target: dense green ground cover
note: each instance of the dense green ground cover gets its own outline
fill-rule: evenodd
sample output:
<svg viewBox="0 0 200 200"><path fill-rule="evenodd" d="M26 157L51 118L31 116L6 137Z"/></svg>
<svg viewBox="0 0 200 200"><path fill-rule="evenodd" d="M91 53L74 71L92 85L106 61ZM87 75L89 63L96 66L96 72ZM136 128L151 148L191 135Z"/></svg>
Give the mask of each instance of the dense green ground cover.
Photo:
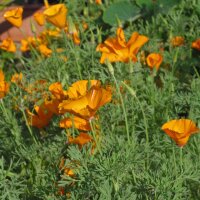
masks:
<svg viewBox="0 0 200 200"><path fill-rule="evenodd" d="M52 83L60 81L65 89L74 82L82 79L89 80L94 79L101 80L103 84L109 84L117 88L122 85L121 81L128 80L128 85L135 92L135 96L124 86L122 94L117 91L113 95L113 101L100 109L98 113L100 122L100 138L99 147L92 156L90 150L91 144L86 145L81 151L77 146L66 145L66 131L60 128L58 124L60 118L55 116L49 125L41 130L31 127L31 131L27 128L23 112L29 104L20 88L11 85L10 92L0 102L0 199L16 200L21 199L33 200L46 199L50 200L57 199L126 199L142 199L175 200L188 199L195 200L200 199L200 135L196 134L192 136L186 146L180 148L161 130L161 126L167 121L183 117L191 119L200 127L200 68L199 64L200 58L200 52L191 48L191 43L199 37L200 17L200 1L185 0L171 8L165 13L152 13L133 21L129 20L123 23L123 27L127 40L134 30L149 37L149 42L141 49L147 53L160 52L160 48L164 48L162 52L164 59L158 71L152 71L145 65L140 62L132 63L113 63L114 75L110 73L107 65L99 63L100 53L96 51L96 46L110 36L114 36L117 28L104 23L102 19L102 12L115 1L111 1L99 6L88 2L75 0L66 2L69 14L79 26L83 21L87 22L89 27L85 32L80 32L81 44L78 46L64 36L50 43L53 50L60 46L65 50L63 54L68 57L67 61L62 60L56 52L46 59L39 59L34 53L29 57L14 57L1 52L2 67L8 81L14 72L22 72L29 83L42 79ZM74 160L80 164L74 170L76 175L72 177L66 176L61 179L59 167L60 159L65 155L67 164ZM185 44L179 47L173 48L170 43L170 39L175 36L184 36ZM66 197L58 194L58 186L65 186L70 195ZM21 111L13 110L13 101L16 97ZM137 54L140 59L141 51Z"/></svg>

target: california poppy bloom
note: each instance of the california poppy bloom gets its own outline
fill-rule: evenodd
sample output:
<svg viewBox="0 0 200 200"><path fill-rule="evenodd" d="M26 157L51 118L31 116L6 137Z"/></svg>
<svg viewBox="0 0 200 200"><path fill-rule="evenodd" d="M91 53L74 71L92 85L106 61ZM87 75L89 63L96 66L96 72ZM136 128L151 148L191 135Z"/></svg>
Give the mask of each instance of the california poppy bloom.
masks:
<svg viewBox="0 0 200 200"><path fill-rule="evenodd" d="M164 124L161 129L170 137L175 141L178 146L182 147L186 144L189 139L190 136L195 133L199 132L199 128L197 128L195 124L191 120L187 119L180 119L176 120L172 120Z"/></svg>
<svg viewBox="0 0 200 200"><path fill-rule="evenodd" d="M3 40L1 44L0 43L0 48L6 51L14 53L15 51L16 53L16 46L12 39L10 38L6 38L8 39Z"/></svg>
<svg viewBox="0 0 200 200"><path fill-rule="evenodd" d="M46 57L48 57L52 54L52 50L45 45L46 44L43 44L39 45L38 49L40 53Z"/></svg>
<svg viewBox="0 0 200 200"><path fill-rule="evenodd" d="M28 123L32 126L34 126L40 129L48 125L53 115L53 113L46 109L46 108L43 103L42 105L38 106L36 105L34 106L34 110L36 114L33 113L28 110L27 109Z"/></svg>
<svg viewBox="0 0 200 200"><path fill-rule="evenodd" d="M45 18L43 13L41 12L36 12L33 16L35 21L36 21L38 25L43 26L45 23Z"/></svg>
<svg viewBox="0 0 200 200"><path fill-rule="evenodd" d="M85 80L82 80L78 81L72 84L67 91L67 96L68 94L69 99L77 99L83 96L87 93L89 88L93 86L100 86L101 84L99 80L89 80L91 81Z"/></svg>
<svg viewBox="0 0 200 200"><path fill-rule="evenodd" d="M171 42L172 46L176 47L181 46L184 44L184 37L180 36L175 36L177 37L173 37L170 42Z"/></svg>
<svg viewBox="0 0 200 200"><path fill-rule="evenodd" d="M159 69L160 65L161 64L163 60L163 56L161 54L157 53L152 53L148 55L147 58L147 65L152 69L155 67L157 71Z"/></svg>
<svg viewBox="0 0 200 200"><path fill-rule="evenodd" d="M2 70L0 70L0 98L1 100L4 96L5 97L9 90L9 85L5 80L4 74Z"/></svg>
<svg viewBox="0 0 200 200"><path fill-rule="evenodd" d="M101 87L101 85L100 81L96 80L86 81L88 80L81 80L83 81L78 81L71 86L67 91L67 94L68 98L60 103L58 107L59 108L59 112L63 114L64 113L68 112L75 115L72 117L63 119L60 123L60 127L65 128L70 128L74 126L76 128L80 130L88 131L91 129L89 121L90 119L94 118L96 113L99 108L100 107L107 103L111 101L111 91L105 89Z"/></svg>
<svg viewBox="0 0 200 200"><path fill-rule="evenodd" d="M66 25L66 21L67 9L65 5L66 4L58 4L51 6L44 11L44 14L46 18L46 20L54 25L59 28L64 28Z"/></svg>
<svg viewBox="0 0 200 200"><path fill-rule="evenodd" d="M4 14L4 18L8 21L13 25L19 28L22 24L22 18L23 8L21 7L17 7L19 8L15 8L11 10L5 12Z"/></svg>
<svg viewBox="0 0 200 200"><path fill-rule="evenodd" d="M20 49L23 53L24 52L31 50L29 48L29 44L27 40L23 39L21 41L21 45Z"/></svg>
<svg viewBox="0 0 200 200"><path fill-rule="evenodd" d="M102 4L102 0L95 0L95 3L98 4Z"/></svg>
<svg viewBox="0 0 200 200"><path fill-rule="evenodd" d="M98 45L96 49L96 51L98 51L102 52L102 55L100 59L100 63L105 63L106 59L107 59L111 62L126 62L124 63L131 61L135 62L138 60L137 59L136 55L141 47L149 40L148 37L147 37L143 35L139 35L139 33L135 32L132 35L128 42L127 43L122 28L118 28L116 34L118 35L114 38L109 38L104 41L104 43Z"/></svg>
<svg viewBox="0 0 200 200"><path fill-rule="evenodd" d="M59 106L60 113L63 113L68 112L76 115L80 117L88 120L92 119L95 115L98 109L102 106L111 101L111 99L112 95L110 90L107 90L99 86L92 86L88 92L83 96L77 99L69 99L62 102Z"/></svg>
<svg viewBox="0 0 200 200"><path fill-rule="evenodd" d="M72 117L64 118L64 119L60 121L60 127L63 128L67 129L68 128L74 127L79 130L86 131L90 131L91 129L89 121L85 119L75 116L70 116Z"/></svg>
<svg viewBox="0 0 200 200"><path fill-rule="evenodd" d="M200 50L200 39L195 40L197 41L192 42L192 48L197 49L199 52Z"/></svg>

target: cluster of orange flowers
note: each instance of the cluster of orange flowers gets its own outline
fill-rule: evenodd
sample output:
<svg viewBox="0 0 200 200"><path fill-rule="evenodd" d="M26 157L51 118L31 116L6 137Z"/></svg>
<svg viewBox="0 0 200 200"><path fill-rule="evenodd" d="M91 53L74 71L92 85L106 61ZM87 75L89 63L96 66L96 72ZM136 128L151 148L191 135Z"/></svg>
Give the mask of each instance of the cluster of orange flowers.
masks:
<svg viewBox="0 0 200 200"><path fill-rule="evenodd" d="M97 141L89 134L89 131L94 131L91 121L98 121L97 113L98 109L111 101L112 97L112 93L110 87L103 87L99 80L81 80L74 83L65 91L60 82L56 82L49 85L47 90L48 83L44 80L39 80L27 86L23 81L23 76L22 73L12 75L11 81L28 94L24 96L34 103L33 111L26 109L27 120L29 125L42 129L49 124L53 116L58 116L62 118L58 127L67 129L74 128L78 131L78 135L75 137L68 133L68 144L78 145L80 149L88 143L91 143L94 150ZM46 9L42 12L38 12L33 15L35 20L41 27L47 21L56 26L56 30L45 30L37 37L29 37L21 41L21 51L25 52L34 48L47 58L52 54L52 50L48 46L48 37L60 37L62 29L70 37L72 37L75 44L80 44L80 42L78 30L74 24L70 24L67 20L67 9L64 4L57 4L52 6L46 5ZM122 28L118 28L116 32L116 37L109 37L101 44L97 46L96 50L102 53L99 63L104 64L107 60L111 62L123 62L125 63L138 61L137 55L139 51L149 40L148 36L141 35L137 32L133 33L127 42ZM190 136L195 133L199 132L199 128L190 119L178 119L167 122L161 128L175 141L178 146L183 147L188 141ZM23 8L18 8L13 10L7 11L4 15L5 19L15 26L20 28L22 24L22 18ZM163 57L162 53L151 52L144 60L150 68L158 70L163 61ZM3 71L0 71L0 100L9 92L10 83L6 82ZM0 43L0 48L7 51L12 52L16 52L16 46L10 37ZM64 164L65 160L62 158L60 166L65 175L73 177L75 175L74 170ZM177 36L171 39L171 46L176 47L184 45L184 38L181 36ZM192 48L200 50L200 38L192 43ZM31 99L30 96L34 93L40 93L42 97ZM97 139L99 132L99 128L97 124L96 129ZM101 4L101 1L96 0L96 4ZM58 53L63 49L57 49ZM39 101L43 103L38 104Z"/></svg>
<svg viewBox="0 0 200 200"><path fill-rule="evenodd" d="M104 43L98 45L96 49L96 51L100 51L102 54L100 59L100 63L104 64L107 59L111 62L126 62L124 63L131 62L129 61L135 62L139 59L137 59L137 54L139 50L144 44L148 42L149 38L143 35L139 35L139 33L135 32L131 35L131 37L127 43L122 28L118 28L116 32L116 37L108 38L104 41ZM163 55L160 53L151 52L146 58L142 58L141 59L146 59L146 63L150 69L156 68L157 71L163 61ZM171 39L171 45L174 47L182 46L184 43L184 38L181 36L177 36ZM198 50L200 50L200 39L198 39L192 43L192 48L194 48Z"/></svg>
<svg viewBox="0 0 200 200"><path fill-rule="evenodd" d="M39 35L35 37L30 36L22 40L21 41L21 46L20 51L24 52L28 51L34 48L46 57L48 57L52 54L52 50L48 47L48 42L50 37L59 37L61 36L61 32L62 28L63 30L67 35L67 37L72 38L75 44L79 45L80 43L79 33L78 28L74 25L72 21L70 21L70 26L67 20L67 9L65 5L63 4L58 4L50 6L47 3L45 11L43 12L36 12L34 15L34 19L37 24L41 26L45 25L46 21L47 21L54 25L57 29L53 30L48 29L44 31ZM23 22L22 20L23 8L19 7L8 11L4 13L4 18L17 28L21 27ZM0 48L6 51L11 52L16 52L16 46L12 39L10 37L4 40L3 40L1 44L0 43Z"/></svg>

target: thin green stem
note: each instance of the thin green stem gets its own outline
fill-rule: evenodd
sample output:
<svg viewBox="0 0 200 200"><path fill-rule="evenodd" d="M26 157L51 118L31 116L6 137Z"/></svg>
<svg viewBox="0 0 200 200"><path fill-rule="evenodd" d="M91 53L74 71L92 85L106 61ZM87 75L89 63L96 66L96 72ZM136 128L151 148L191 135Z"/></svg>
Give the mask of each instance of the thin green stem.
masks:
<svg viewBox="0 0 200 200"><path fill-rule="evenodd" d="M27 127L31 136L31 137L35 143L35 144L39 144L38 143L36 139L33 134L32 129L31 129L27 119L26 115L23 108L22 110L21 108L21 111L25 120L26 124Z"/></svg>
<svg viewBox="0 0 200 200"><path fill-rule="evenodd" d="M97 142L96 134L92 121L93 120L89 120L90 125L92 132L95 143L100 154L101 156L102 154L102 153L98 140Z"/></svg>
<svg viewBox="0 0 200 200"><path fill-rule="evenodd" d="M122 106L122 108L124 115L125 122L126 128L127 138L129 145L130 143L130 135L128 122L125 106L124 101L120 91L120 89L116 79L114 75L114 72L112 75L117 89L118 95L119 95Z"/></svg>
<svg viewBox="0 0 200 200"><path fill-rule="evenodd" d="M77 57L76 54L76 50L75 52L74 47L73 49L71 45L69 45L70 49L73 53L75 57L75 61L78 69L78 73L81 80L83 79L81 72L81 69L76 58ZM66 45L67 45L66 40L67 42L66 34L64 30L62 28L62 33L64 38L65 44Z"/></svg>
<svg viewBox="0 0 200 200"><path fill-rule="evenodd" d="M183 172L183 155L182 151L183 147L180 147L180 164L181 172Z"/></svg>
<svg viewBox="0 0 200 200"><path fill-rule="evenodd" d="M129 92L136 100L139 106L142 113L145 127L146 142L147 147L149 144L149 135L148 130L147 121L143 107L141 103L140 102L140 101L136 95L136 94L132 88L131 88L122 81L121 83L126 87Z"/></svg>

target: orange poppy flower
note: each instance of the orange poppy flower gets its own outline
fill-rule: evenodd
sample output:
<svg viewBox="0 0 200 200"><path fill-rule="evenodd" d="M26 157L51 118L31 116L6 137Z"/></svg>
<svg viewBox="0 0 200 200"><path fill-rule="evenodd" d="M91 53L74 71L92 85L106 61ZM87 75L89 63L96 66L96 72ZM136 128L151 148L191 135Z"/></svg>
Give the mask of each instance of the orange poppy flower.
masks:
<svg viewBox="0 0 200 200"><path fill-rule="evenodd" d="M195 40L197 41L192 42L192 48L197 49L199 52L200 50L200 39Z"/></svg>
<svg viewBox="0 0 200 200"><path fill-rule="evenodd" d="M102 0L95 0L95 3L100 5L101 3L102 5Z"/></svg>
<svg viewBox="0 0 200 200"><path fill-rule="evenodd" d="M43 26L45 23L45 18L43 13L41 12L36 12L33 16L38 25Z"/></svg>
<svg viewBox="0 0 200 200"><path fill-rule="evenodd" d="M84 131L90 131L91 129L89 121L82 118L75 116L71 116L73 117L64 118L64 119L60 121L60 127L63 128L67 129L68 128L75 127L77 129Z"/></svg>
<svg viewBox="0 0 200 200"><path fill-rule="evenodd" d="M23 8L21 7L17 7L19 8L15 8L11 10L5 12L4 14L4 18L8 21L13 25L19 28L22 24L22 18Z"/></svg>
<svg viewBox="0 0 200 200"><path fill-rule="evenodd" d="M23 39L21 41L21 45L20 49L23 53L24 52L31 50L29 48L29 44L27 40Z"/></svg>
<svg viewBox="0 0 200 200"><path fill-rule="evenodd" d="M73 40L74 44L79 45L80 44L80 40L78 31L77 30L73 32L72 35Z"/></svg>
<svg viewBox="0 0 200 200"><path fill-rule="evenodd" d="M46 56L44 57L48 57L52 54L52 50L49 48L44 44L40 44L38 48L38 49L42 55Z"/></svg>
<svg viewBox="0 0 200 200"><path fill-rule="evenodd" d="M53 115L53 113L46 109L45 105L43 104L39 106L35 105L34 108L34 110L36 114L33 113L28 110L27 109L28 121L29 125L34 126L40 129L48 125Z"/></svg>
<svg viewBox="0 0 200 200"><path fill-rule="evenodd" d="M51 6L44 11L44 14L46 18L46 20L54 25L59 28L64 28L66 25L66 21L67 9L65 5L66 4L58 4Z"/></svg>
<svg viewBox="0 0 200 200"><path fill-rule="evenodd" d="M61 100L65 99L67 94L66 91L63 90L62 85L60 82L54 82L56 83L52 83L49 87L49 90L54 97L59 100Z"/></svg>
<svg viewBox="0 0 200 200"><path fill-rule="evenodd" d="M198 132L200 130L196 126L191 120L187 119L181 119L177 120L172 120L164 124L161 129L175 141L177 145L181 147L185 145L189 139L189 137L193 134Z"/></svg>
<svg viewBox="0 0 200 200"><path fill-rule="evenodd" d="M5 97L9 90L9 85L5 80L4 74L2 70L0 70L0 99L4 97Z"/></svg>
<svg viewBox="0 0 200 200"><path fill-rule="evenodd" d="M53 97L47 97L49 98L44 98L44 102L46 109L53 113L53 114L57 115L61 114L59 112L59 108L58 107L60 103L60 101Z"/></svg>
<svg viewBox="0 0 200 200"><path fill-rule="evenodd" d="M88 92L83 96L75 100L71 99L63 101L59 106L60 113L70 112L71 113L81 117L88 120L94 117L98 109L105 104L111 101L111 91L100 87L94 86L92 86Z"/></svg>
<svg viewBox="0 0 200 200"><path fill-rule="evenodd" d="M87 93L89 88L93 86L100 86L101 84L99 80L89 80L91 81L85 80L82 80L78 81L72 84L69 88L67 92L68 97L71 99L77 99L83 96Z"/></svg>
<svg viewBox="0 0 200 200"><path fill-rule="evenodd" d="M0 48L4 50L10 52L14 52L12 53L16 52L16 48L15 44L11 38L6 38L8 39L3 40L1 44L0 43Z"/></svg>
<svg viewBox="0 0 200 200"><path fill-rule="evenodd" d="M147 65L152 69L155 67L157 71L159 69L160 65L161 64L163 60L163 56L160 54L156 53L152 53L148 55L147 58Z"/></svg>
<svg viewBox="0 0 200 200"><path fill-rule="evenodd" d="M124 63L131 61L135 62L138 60L137 59L136 55L141 47L149 40L148 37L147 37L143 35L139 35L139 33L135 32L132 35L128 42L126 42L123 30L121 29L123 28L118 28L117 31L117 37L113 38L110 38L106 39L104 43L98 45L96 49L96 51L98 51L102 52L102 55L100 59L100 63L105 63L106 58L107 59L111 62L126 62Z"/></svg>
<svg viewBox="0 0 200 200"><path fill-rule="evenodd" d="M84 147L82 146L90 142L92 142L93 139L92 138L88 133L81 132L77 137L73 138L70 136L69 135L68 142L70 144L75 144L79 146L79 148L80 148Z"/></svg>
<svg viewBox="0 0 200 200"><path fill-rule="evenodd" d="M172 37L171 42L172 46L176 47L181 46L184 44L184 37L180 36L177 36L173 38Z"/></svg>

